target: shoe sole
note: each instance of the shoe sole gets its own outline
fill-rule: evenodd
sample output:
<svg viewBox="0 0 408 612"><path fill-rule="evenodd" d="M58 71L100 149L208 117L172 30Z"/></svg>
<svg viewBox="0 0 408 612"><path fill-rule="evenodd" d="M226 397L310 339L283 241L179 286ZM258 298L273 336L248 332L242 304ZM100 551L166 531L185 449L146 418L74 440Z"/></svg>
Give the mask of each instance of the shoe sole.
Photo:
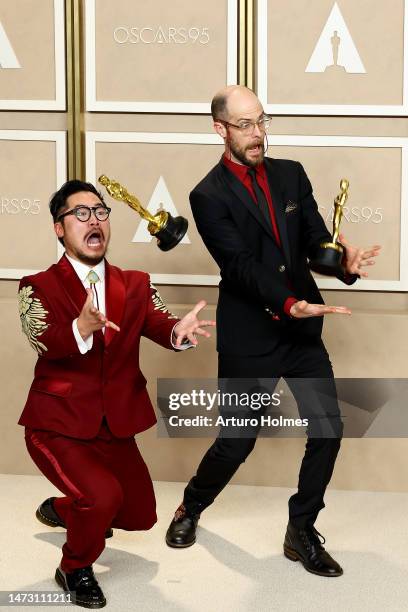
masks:
<svg viewBox="0 0 408 612"><path fill-rule="evenodd" d="M169 547L174 548L186 548L191 546L196 542L196 538L194 538L194 540L188 543L184 544L177 544L170 541L166 538L166 543Z"/></svg>
<svg viewBox="0 0 408 612"><path fill-rule="evenodd" d="M41 513L40 506L36 511L36 517L38 521L48 526L53 527L61 527L65 528L65 525L60 522L52 521L54 520L50 519Z"/></svg>
<svg viewBox="0 0 408 612"><path fill-rule="evenodd" d="M335 573L327 574L323 574L308 568L305 564L304 560L302 558L295 550L288 547L285 544L283 548L285 557L294 562L299 561L301 562L306 571L310 572L310 573L324 577L338 577L342 575L344 571Z"/></svg>
<svg viewBox="0 0 408 612"><path fill-rule="evenodd" d="M55 580L60 587L66 592L72 593L72 603L79 606L93 609L97 609L102 608L106 606L106 598L103 602L99 602L94 604L82 601L77 599L74 593L70 591L66 588L66 584L64 579L61 573L57 567L55 575Z"/></svg>
<svg viewBox="0 0 408 612"><path fill-rule="evenodd" d="M64 524L60 522L56 522L42 514L40 507L36 510L36 517L39 522L53 528L58 527L66 528L65 524ZM105 539L107 539L113 537L113 530L110 528L105 534Z"/></svg>

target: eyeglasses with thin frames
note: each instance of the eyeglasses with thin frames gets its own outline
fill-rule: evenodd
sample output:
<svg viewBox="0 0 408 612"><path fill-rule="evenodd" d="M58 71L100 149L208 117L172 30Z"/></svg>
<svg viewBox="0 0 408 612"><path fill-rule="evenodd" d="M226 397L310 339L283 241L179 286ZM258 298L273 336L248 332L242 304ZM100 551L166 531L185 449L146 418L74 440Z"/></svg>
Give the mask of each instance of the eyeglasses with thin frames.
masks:
<svg viewBox="0 0 408 612"><path fill-rule="evenodd" d="M257 121L242 121L238 124L234 124L223 120L218 121L224 125L238 129L243 134L248 135L252 135L255 129L255 126L257 126L261 132L265 132L269 127L272 120L272 117L268 115L264 115Z"/></svg>
<svg viewBox="0 0 408 612"><path fill-rule="evenodd" d="M86 222L90 219L92 211L98 221L103 221L107 220L111 212L111 208L103 205L99 205L94 207L89 207L84 205L80 205L60 215L56 220L59 221L66 216L70 215L74 215L80 222Z"/></svg>

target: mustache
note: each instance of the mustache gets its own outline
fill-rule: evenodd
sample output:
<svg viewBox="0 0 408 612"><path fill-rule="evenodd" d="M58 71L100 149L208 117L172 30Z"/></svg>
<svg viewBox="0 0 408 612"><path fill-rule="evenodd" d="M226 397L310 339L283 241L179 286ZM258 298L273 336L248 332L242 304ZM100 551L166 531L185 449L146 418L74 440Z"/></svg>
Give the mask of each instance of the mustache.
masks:
<svg viewBox="0 0 408 612"><path fill-rule="evenodd" d="M256 146L261 146L262 144L262 140L257 140L253 142L252 143L247 145L246 149L252 148Z"/></svg>

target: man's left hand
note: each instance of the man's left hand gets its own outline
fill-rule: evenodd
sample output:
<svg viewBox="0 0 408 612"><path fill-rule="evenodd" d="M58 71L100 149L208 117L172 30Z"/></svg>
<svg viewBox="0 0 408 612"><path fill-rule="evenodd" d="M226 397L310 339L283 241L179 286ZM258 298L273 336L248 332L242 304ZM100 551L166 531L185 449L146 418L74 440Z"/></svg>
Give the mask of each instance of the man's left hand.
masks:
<svg viewBox="0 0 408 612"><path fill-rule="evenodd" d="M204 330L203 327L212 326L216 325L215 321L211 320L198 320L197 316L200 311L207 305L205 301L203 300L197 303L193 309L184 316L174 328L174 333L176 337L175 347L180 347L182 341L186 338L194 345L199 344L194 334L197 334L208 338L211 334Z"/></svg>
<svg viewBox="0 0 408 612"><path fill-rule="evenodd" d="M378 256L381 246L379 245L375 245L366 249L362 249L352 245L346 240L343 234L339 234L339 241L343 246L345 250L345 260L344 262L346 270L349 274L357 274L361 277L367 277L368 273L362 270L362 267L367 266L371 266L375 264L374 258Z"/></svg>

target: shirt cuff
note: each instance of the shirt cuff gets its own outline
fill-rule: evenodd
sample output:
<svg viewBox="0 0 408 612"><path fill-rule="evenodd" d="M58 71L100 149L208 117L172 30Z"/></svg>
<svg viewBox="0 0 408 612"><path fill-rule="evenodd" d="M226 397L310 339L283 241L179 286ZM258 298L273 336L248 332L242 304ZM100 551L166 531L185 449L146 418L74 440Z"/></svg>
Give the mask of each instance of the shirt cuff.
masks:
<svg viewBox="0 0 408 612"><path fill-rule="evenodd" d="M187 339L183 340L180 346L176 346L176 336L174 330L179 321L173 326L171 333L171 344L174 349L178 351L183 351L190 348L196 348L194 347L197 346L192 343Z"/></svg>
<svg viewBox="0 0 408 612"><path fill-rule="evenodd" d="M93 333L84 340L79 332L77 324L78 319L75 319L72 324L72 330L80 352L82 354L84 354L91 350L93 345Z"/></svg>
<svg viewBox="0 0 408 612"><path fill-rule="evenodd" d="M290 310L293 305L294 304L299 301L298 299L293 297L290 297L286 299L283 309L285 314L290 317L291 316L290 311Z"/></svg>

